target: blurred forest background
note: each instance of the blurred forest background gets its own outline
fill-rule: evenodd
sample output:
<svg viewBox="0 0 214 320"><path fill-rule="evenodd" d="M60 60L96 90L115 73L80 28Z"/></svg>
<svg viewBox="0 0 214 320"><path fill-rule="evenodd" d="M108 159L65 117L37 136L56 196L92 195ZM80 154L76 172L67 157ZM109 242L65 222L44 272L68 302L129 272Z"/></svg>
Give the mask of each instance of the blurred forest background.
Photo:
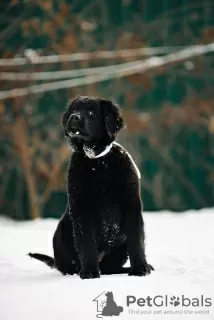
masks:
<svg viewBox="0 0 214 320"><path fill-rule="evenodd" d="M189 0L40 0L1 0L0 5L0 154L0 213L16 219L29 219L39 217L59 217L63 212L66 201L66 172L70 151L64 137L60 122L67 100L77 95L100 95L106 97L113 97L122 107L128 127L119 135L119 140L132 154L142 173L142 194L145 211L170 210L177 212L205 207L210 207L214 205L214 66L214 2L210 0L197 1Z"/></svg>

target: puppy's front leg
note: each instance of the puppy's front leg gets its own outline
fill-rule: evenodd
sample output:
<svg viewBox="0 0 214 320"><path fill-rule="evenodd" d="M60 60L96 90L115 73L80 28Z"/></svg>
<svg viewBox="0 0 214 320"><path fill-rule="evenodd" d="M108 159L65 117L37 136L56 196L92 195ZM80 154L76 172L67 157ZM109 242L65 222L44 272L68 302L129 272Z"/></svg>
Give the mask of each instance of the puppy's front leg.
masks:
<svg viewBox="0 0 214 320"><path fill-rule="evenodd" d="M145 246L144 242L145 238L144 231L144 224L142 214L142 209L140 197L135 193L133 193L126 197L125 205L124 210L125 208L125 229L127 238L127 242L128 252L130 260L131 268L129 275L138 276L143 276L150 273L153 267L147 263L145 252Z"/></svg>
<svg viewBox="0 0 214 320"><path fill-rule="evenodd" d="M69 201L69 213L72 221L74 234L74 239L76 247L79 257L81 265L81 269L80 276L83 279L96 278L100 277L99 269L98 254L96 240L93 228L91 225L89 217L90 217L89 208L86 213L86 207L85 209L84 203L80 203L80 201L76 198L75 200L70 198Z"/></svg>
<svg viewBox="0 0 214 320"><path fill-rule="evenodd" d="M94 237L93 232L89 226L87 226L87 231L86 228L80 228L77 226L74 228L75 232L75 237L76 247L78 251L81 265L81 269L80 276L82 279L99 278L100 276L99 269L98 254L96 242ZM83 230L78 230L81 229Z"/></svg>

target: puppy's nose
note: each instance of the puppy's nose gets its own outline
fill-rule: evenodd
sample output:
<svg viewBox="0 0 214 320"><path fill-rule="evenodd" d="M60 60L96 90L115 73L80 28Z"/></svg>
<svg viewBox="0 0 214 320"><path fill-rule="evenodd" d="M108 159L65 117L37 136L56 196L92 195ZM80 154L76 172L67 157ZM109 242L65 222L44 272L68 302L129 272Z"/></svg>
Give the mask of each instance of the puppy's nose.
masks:
<svg viewBox="0 0 214 320"><path fill-rule="evenodd" d="M73 122L79 122L81 119L80 115L75 113L73 114L72 114L70 118L72 121Z"/></svg>

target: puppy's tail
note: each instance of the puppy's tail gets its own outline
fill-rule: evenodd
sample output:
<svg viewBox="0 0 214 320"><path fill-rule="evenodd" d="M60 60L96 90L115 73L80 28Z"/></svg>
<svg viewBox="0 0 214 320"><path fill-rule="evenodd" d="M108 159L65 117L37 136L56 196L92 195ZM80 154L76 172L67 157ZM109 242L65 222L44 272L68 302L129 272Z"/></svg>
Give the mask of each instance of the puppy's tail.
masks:
<svg viewBox="0 0 214 320"><path fill-rule="evenodd" d="M29 253L28 255L32 258L36 259L42 262L43 262L51 268L55 268L55 263L54 258L51 257L43 254L35 253Z"/></svg>

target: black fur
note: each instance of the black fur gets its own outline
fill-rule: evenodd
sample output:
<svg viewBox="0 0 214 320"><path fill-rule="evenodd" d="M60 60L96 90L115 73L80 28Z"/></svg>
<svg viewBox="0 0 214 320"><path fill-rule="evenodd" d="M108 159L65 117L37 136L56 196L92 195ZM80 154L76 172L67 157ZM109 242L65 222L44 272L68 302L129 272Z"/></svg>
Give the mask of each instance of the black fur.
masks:
<svg viewBox="0 0 214 320"><path fill-rule="evenodd" d="M100 98L78 97L69 104L62 118L62 122L65 134L73 150L68 170L68 204L66 210L59 223L53 239L54 257L54 262L37 254L31 254L32 257L42 261L49 265L53 266L64 274L73 274L78 273L82 279L98 277L102 274L112 274L129 272L129 275L143 276L150 273L153 267L147 263L145 254L144 237L144 225L142 215L142 206L140 196L139 178L127 152L123 147L113 144L109 153L99 158L91 158L102 152L110 143L114 141L118 132L124 125L122 116L119 107L111 101ZM132 268L122 268L129 256Z"/></svg>
<svg viewBox="0 0 214 320"><path fill-rule="evenodd" d="M32 258L43 261L46 264L50 267L53 268L55 268L55 263L54 258L48 256L43 254L33 253L35 254L29 253L28 255Z"/></svg>

